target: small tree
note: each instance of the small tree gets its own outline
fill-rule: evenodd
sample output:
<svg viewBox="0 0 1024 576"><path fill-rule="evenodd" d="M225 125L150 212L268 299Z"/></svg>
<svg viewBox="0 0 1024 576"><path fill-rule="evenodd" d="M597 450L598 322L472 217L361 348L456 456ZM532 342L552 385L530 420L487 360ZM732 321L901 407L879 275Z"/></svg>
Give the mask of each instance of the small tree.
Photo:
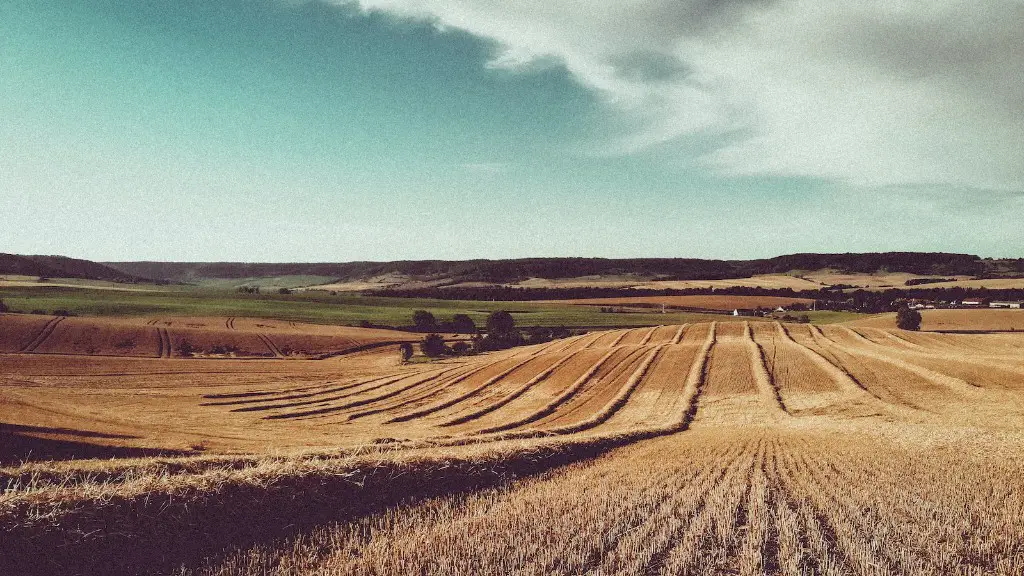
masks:
<svg viewBox="0 0 1024 576"><path fill-rule="evenodd" d="M501 310L493 312L488 316L487 323L487 330L490 335L500 335L509 333L513 331L515 327L515 320L509 312Z"/></svg>
<svg viewBox="0 0 1024 576"><path fill-rule="evenodd" d="M906 306L902 306L897 312L897 327L904 330L911 330L916 331L920 329L922 318L921 314L916 310L911 309Z"/></svg>
<svg viewBox="0 0 1024 576"><path fill-rule="evenodd" d="M280 289L279 287L278 293L282 295L287 295L292 293L291 289L285 287L281 287Z"/></svg>
<svg viewBox="0 0 1024 576"><path fill-rule="evenodd" d="M467 314L454 314L452 321L452 327L456 333L468 334L472 334L476 333L476 327L474 321Z"/></svg>
<svg viewBox="0 0 1024 576"><path fill-rule="evenodd" d="M403 362L407 362L413 355L414 352L412 344L408 342L404 342L400 344L399 349Z"/></svg>
<svg viewBox="0 0 1024 576"><path fill-rule="evenodd" d="M189 357L193 355L196 350L192 344L186 340L182 340L179 345L178 348L179 355L185 357Z"/></svg>
<svg viewBox="0 0 1024 576"><path fill-rule="evenodd" d="M445 342L442 336L435 333L430 333L422 341L420 345L421 350L427 357L436 358L443 355L446 347Z"/></svg>
<svg viewBox="0 0 1024 576"><path fill-rule="evenodd" d="M436 326L436 320L433 314L428 311L422 310L418 310L413 313L413 323L418 331L425 331L423 332L434 330Z"/></svg>
<svg viewBox="0 0 1024 576"><path fill-rule="evenodd" d="M6 304L1 300L0 301L0 314L5 313L9 310Z"/></svg>

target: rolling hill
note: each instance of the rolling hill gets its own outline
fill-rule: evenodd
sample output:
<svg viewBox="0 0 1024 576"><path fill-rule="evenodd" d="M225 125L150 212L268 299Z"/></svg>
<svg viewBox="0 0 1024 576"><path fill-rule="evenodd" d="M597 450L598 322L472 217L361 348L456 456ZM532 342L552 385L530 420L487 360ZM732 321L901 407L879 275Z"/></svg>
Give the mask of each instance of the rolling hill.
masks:
<svg viewBox="0 0 1024 576"><path fill-rule="evenodd" d="M337 263L114 262L104 264L130 275L184 282L192 282L212 278L251 278L302 275L333 277L341 282L367 282L388 286L410 284L439 286L470 283L509 284L537 278L554 279L597 277L623 277L672 281L729 279L801 271L833 270L847 274L885 272L898 272L919 275L1005 276L1024 273L1024 260L993 260L965 254L900 252L860 254L796 254L756 260L710 260L683 258L646 258L624 259L586 258L535 258L502 260L359 262Z"/></svg>

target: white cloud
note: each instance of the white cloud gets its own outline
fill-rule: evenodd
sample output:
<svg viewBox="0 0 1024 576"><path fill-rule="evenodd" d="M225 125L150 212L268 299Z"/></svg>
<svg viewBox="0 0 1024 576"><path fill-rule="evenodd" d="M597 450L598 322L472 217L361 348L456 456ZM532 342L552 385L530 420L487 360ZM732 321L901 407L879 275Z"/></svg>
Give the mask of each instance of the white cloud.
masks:
<svg viewBox="0 0 1024 576"><path fill-rule="evenodd" d="M605 149L624 155L689 136L702 137L717 145L702 161L726 174L820 177L860 185L952 185L981 189L1024 190L1024 1L990 0L980 3L957 0L832 2L809 0L520 0L358 0L364 9L423 19L495 41L505 49L490 62L489 67L518 70L540 59L556 59L581 83L596 91L636 129Z"/></svg>

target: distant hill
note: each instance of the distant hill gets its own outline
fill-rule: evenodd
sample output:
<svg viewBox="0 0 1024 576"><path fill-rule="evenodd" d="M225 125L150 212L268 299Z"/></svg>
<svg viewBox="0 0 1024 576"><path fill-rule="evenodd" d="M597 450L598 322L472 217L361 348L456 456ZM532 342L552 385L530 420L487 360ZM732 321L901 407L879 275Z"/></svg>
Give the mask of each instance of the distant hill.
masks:
<svg viewBox="0 0 1024 576"><path fill-rule="evenodd" d="M936 277L963 276L993 278L1024 275L1024 260L1003 260L983 259L975 255L944 253L890 252L886 253L796 254L753 260L713 260L682 258L646 258L624 259L587 258L527 258L523 259L447 261L439 260L376 262L318 263L162 262L96 262L59 256L30 256L0 254L0 273L61 278L76 278L123 282L162 281L195 283L215 279L251 279L291 276L314 276L334 279L338 282L357 282L375 279L382 284L420 286L446 286L460 284L512 284L535 278L554 280L585 277L624 277L666 280L718 280L744 278L759 275L830 270L845 274L902 273Z"/></svg>
<svg viewBox="0 0 1024 576"><path fill-rule="evenodd" d="M136 282L147 281L147 278L92 261L59 256L32 255L26 256L0 253L0 274L23 275L56 278L71 278L100 280L118 282Z"/></svg>
<svg viewBox="0 0 1024 576"><path fill-rule="evenodd" d="M233 263L229 262L189 263L155 262L111 262L105 264L131 275L180 282L193 282L214 278L236 279L298 275L324 276L343 281L356 281L391 275L399 275L413 280L438 284L452 284L472 282L494 284L514 283L533 278L559 279L592 276L630 276L676 280L714 280L827 269L848 273L901 272L923 275L1005 276L1024 273L1024 260L991 260L972 255L944 253L891 252L887 253L796 254L765 259L732 261L679 258L606 259L602 258L535 258L500 260L360 262L338 263Z"/></svg>

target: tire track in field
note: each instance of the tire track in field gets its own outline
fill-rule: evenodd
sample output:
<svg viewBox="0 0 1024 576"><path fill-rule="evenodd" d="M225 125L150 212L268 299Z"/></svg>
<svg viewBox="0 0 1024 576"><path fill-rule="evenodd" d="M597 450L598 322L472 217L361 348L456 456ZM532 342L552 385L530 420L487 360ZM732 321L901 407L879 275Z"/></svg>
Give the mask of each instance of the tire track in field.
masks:
<svg viewBox="0 0 1024 576"><path fill-rule="evenodd" d="M62 316L57 316L48 321L32 341L31 341L18 352L23 353L32 353L46 340L52 335L56 328L66 318Z"/></svg>
<svg viewBox="0 0 1024 576"><path fill-rule="evenodd" d="M172 357L172 348L171 339L168 330L165 328L156 328L158 334L160 347L159 348L159 358L168 359Z"/></svg>
<svg viewBox="0 0 1024 576"><path fill-rule="evenodd" d="M566 426L565 422L571 422L573 417L583 413L582 418L586 418L587 410L593 411L592 403L603 394L614 395L617 390L621 389L621 382L626 379L642 362L649 350L633 345L618 348L623 355L619 360L612 360L606 370L602 370L581 390L573 397L565 402L553 413L533 423L535 427L549 432L551 428Z"/></svg>
<svg viewBox="0 0 1024 576"><path fill-rule="evenodd" d="M661 345L651 351L630 376L615 396L603 407L589 418L575 424L560 426L546 430L556 434L569 434L591 429L596 427L607 421L624 406L649 372L656 359L660 356L666 345Z"/></svg>
<svg viewBox="0 0 1024 576"><path fill-rule="evenodd" d="M679 328L675 334L671 342L672 345L680 344L684 334L684 332L688 326L688 324L682 324Z"/></svg>
<svg viewBox="0 0 1024 576"><path fill-rule="evenodd" d="M468 391L454 398L434 404L420 410L396 416L385 423L398 423L421 418L463 402L477 395L505 378L515 371L521 368L541 355L548 352L545 348L531 354L524 359Z"/></svg>
<svg viewBox="0 0 1024 576"><path fill-rule="evenodd" d="M749 322L744 322L744 338L749 354L753 374L759 393L766 403L787 416L791 415L784 403L779 389L772 375L768 369L764 351L760 344L754 340Z"/></svg>
<svg viewBox="0 0 1024 576"><path fill-rule="evenodd" d="M782 341L794 347L832 378L832 379L842 391L853 396L862 396L866 395L873 399L884 403L884 401L869 390L854 376L845 369L809 347L795 340L791 335L786 327L781 323L776 323Z"/></svg>
<svg viewBox="0 0 1024 576"><path fill-rule="evenodd" d="M885 330L881 330L887 337L903 347L897 352L921 359L947 361L952 360L958 363L998 369L1013 372L1019 375L1024 375L1024 368L1021 364L1021 357L998 355L984 355L985 360L977 355L966 356L964 349L949 343L941 343L947 348L947 352L931 349L907 340L896 334ZM843 329L848 330L858 341L881 353L893 353L891 349L866 337L859 331L844 327ZM949 357L951 353L957 354L955 359Z"/></svg>
<svg viewBox="0 0 1024 576"><path fill-rule="evenodd" d="M370 397L355 400L339 405L300 411L268 415L262 418L269 420L286 419L310 416L319 416L343 411L392 398L407 391L439 378L445 374L464 367L460 366L445 370L429 376L419 378L411 383L390 391ZM383 384L370 390L360 391L343 397L353 396L381 388L390 384ZM320 400L312 403L325 402L334 400Z"/></svg>
<svg viewBox="0 0 1024 576"><path fill-rule="evenodd" d="M148 326L154 326L158 324L159 323L159 319L149 319L151 320L147 320L145 324Z"/></svg>
<svg viewBox="0 0 1024 576"><path fill-rule="evenodd" d="M587 384L591 381L597 373L619 350L613 346L565 391L542 408L527 416L514 421L480 430L477 434L485 434L510 430L536 421L555 412L560 406L573 397Z"/></svg>
<svg viewBox="0 0 1024 576"><path fill-rule="evenodd" d="M831 358L794 339L783 323L776 323L782 340L786 345L793 346L827 374L837 384L844 395L848 396L851 401L860 402L867 406L905 417L915 417L915 413L919 414L924 410L918 406L901 401L897 403L884 399L871 390L846 368L838 358Z"/></svg>
<svg viewBox="0 0 1024 576"><path fill-rule="evenodd" d="M693 421L699 409L701 395L706 385L711 353L716 341L716 322L711 322L704 344L694 360L686 379L683 393L687 409L681 417L678 425L680 429L686 430Z"/></svg>
<svg viewBox="0 0 1024 576"><path fill-rule="evenodd" d="M480 418L503 407L521 396L537 385L545 380L560 367L584 351L586 347L569 354L568 354L534 377L522 386L499 400L472 413L455 418L439 424L445 427L463 424Z"/></svg>
<svg viewBox="0 0 1024 576"><path fill-rule="evenodd" d="M869 349L852 347L845 345L826 335L817 326L809 325L810 330L846 352L854 355L858 355L874 359L903 369L933 383L946 388L955 394L976 396L984 391L981 387L958 378L929 369L896 357ZM859 340L875 346L880 346L849 329L846 330Z"/></svg>
<svg viewBox="0 0 1024 576"><path fill-rule="evenodd" d="M460 383L508 359L503 358L454 377L446 379L438 379L437 385L424 390L417 391L412 397L404 399L397 399L397 402L392 403L349 415L347 419L352 420L397 409L428 400L450 389Z"/></svg>
<svg viewBox="0 0 1024 576"><path fill-rule="evenodd" d="M280 349L276 345L266 334L262 333L256 333L257 337L264 343L273 355L277 358L284 358L286 357Z"/></svg>
<svg viewBox="0 0 1024 576"><path fill-rule="evenodd" d="M608 347L610 348L614 348L619 345L624 338L632 331L628 329L623 331L620 335L611 342Z"/></svg>
<svg viewBox="0 0 1024 576"><path fill-rule="evenodd" d="M216 401L202 403L201 406L232 406L270 402L280 402L292 400L300 400L319 397L386 380L392 383L405 378L418 375L414 372L399 372L368 379L359 379L347 381L343 384L335 385L337 382L286 390L262 392L250 392L218 395L214 394L203 396ZM286 406L289 404L279 404L278 406Z"/></svg>
<svg viewBox="0 0 1024 576"><path fill-rule="evenodd" d="M282 402L277 399L261 399L260 402L278 402L274 404L262 404L254 406L245 406L232 409L231 412L251 412L273 410L284 410L317 404L335 402L358 395L377 391L407 379L423 376L427 373L411 373L382 378L360 381L333 388L329 392L319 392L298 395L297 401L291 401L296 399L285 398L290 401ZM461 367L461 366L445 370L437 371L424 379L424 381L442 376ZM325 393L335 394L323 397ZM355 390L364 386L370 387ZM334 392L344 392L339 394Z"/></svg>
<svg viewBox="0 0 1024 576"><path fill-rule="evenodd" d="M880 367L869 362L867 358L859 358L835 345L818 332L808 329L809 334L815 348L808 348L821 355L845 373L889 411L912 416L916 413L926 413L931 411L882 384L886 379L885 375L879 373ZM866 372L870 380L874 384L869 385L862 375L858 376L854 375L854 370ZM883 362L874 362L888 368Z"/></svg>
<svg viewBox="0 0 1024 576"><path fill-rule="evenodd" d="M645 346L649 343L652 338L654 334L661 326L654 326L649 331L643 338L639 344L640 347Z"/></svg>

